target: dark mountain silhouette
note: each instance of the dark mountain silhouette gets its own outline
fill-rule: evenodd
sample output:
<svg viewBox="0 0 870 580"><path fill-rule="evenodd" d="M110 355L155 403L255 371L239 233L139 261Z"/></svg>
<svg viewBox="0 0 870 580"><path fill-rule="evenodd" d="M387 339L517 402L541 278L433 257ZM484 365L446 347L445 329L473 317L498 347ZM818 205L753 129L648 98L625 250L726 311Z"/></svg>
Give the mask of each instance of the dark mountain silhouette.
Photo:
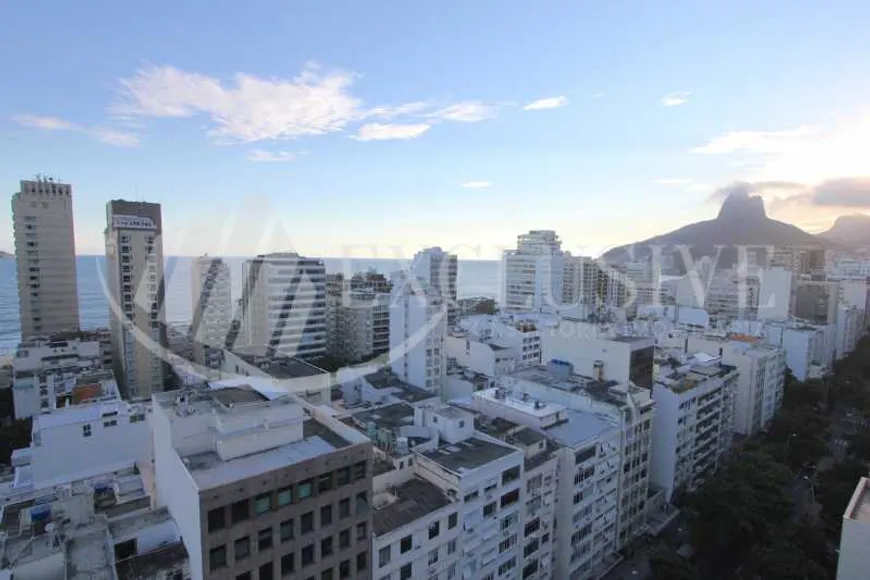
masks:
<svg viewBox="0 0 870 580"><path fill-rule="evenodd" d="M751 194L747 188L734 187L724 201L717 218L691 224L670 232L633 244L612 249L602 257L609 262L619 263L648 256L652 251L652 247L661 246L663 254L676 252L679 245L688 247L694 261L704 255L715 257L719 246L724 246L719 261L719 267L729 267L737 261L739 246L812 246L826 248L840 246L835 242L810 234L793 225L767 218L762 197ZM678 269L683 269L682 259L675 260Z"/></svg>
<svg viewBox="0 0 870 580"><path fill-rule="evenodd" d="M839 217L830 229L817 235L826 240L854 247L870 246L870 216L863 214L854 214Z"/></svg>

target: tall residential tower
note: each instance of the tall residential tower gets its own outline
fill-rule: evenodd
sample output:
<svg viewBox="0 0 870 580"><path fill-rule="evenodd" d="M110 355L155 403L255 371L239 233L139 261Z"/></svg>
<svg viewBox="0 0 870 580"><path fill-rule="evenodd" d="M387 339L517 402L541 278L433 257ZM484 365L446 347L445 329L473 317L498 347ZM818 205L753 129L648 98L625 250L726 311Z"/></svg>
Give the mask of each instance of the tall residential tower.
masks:
<svg viewBox="0 0 870 580"><path fill-rule="evenodd" d="M415 255L411 269L414 276L427 282L428 286L440 294L443 301L447 306L447 328L455 327L458 319L457 288L458 260L456 255L446 252L439 247L430 247L422 250Z"/></svg>
<svg viewBox="0 0 870 580"><path fill-rule="evenodd" d="M164 304L165 291L163 273L162 226L160 204L113 200L107 203L107 227L105 233L107 273L106 282L109 290L110 322L116 378L125 396L131 398L149 398L152 394L163 390L166 376L166 369L162 355L167 343Z"/></svg>
<svg viewBox="0 0 870 580"><path fill-rule="evenodd" d="M555 232L550 230L533 230L518 236L516 250L506 250L503 255L502 274L504 278L503 289L503 307L509 311L518 311L529 310L538 311L555 309L563 300L565 255L561 248L561 241Z"/></svg>
<svg viewBox="0 0 870 580"><path fill-rule="evenodd" d="M191 330L194 346L194 359L199 364L213 368L219 368L221 363L221 353L226 344L226 339L230 329L233 317L231 291L231 278L229 266L223 259L207 256L202 256L194 260L192 271L191 290L193 321Z"/></svg>
<svg viewBox="0 0 870 580"><path fill-rule="evenodd" d="M34 336L53 334L62 331L77 330L79 326L74 231L71 186L50 179L38 178L31 181L20 181L20 192L12 196L12 209L20 307L21 332L23 340Z"/></svg>

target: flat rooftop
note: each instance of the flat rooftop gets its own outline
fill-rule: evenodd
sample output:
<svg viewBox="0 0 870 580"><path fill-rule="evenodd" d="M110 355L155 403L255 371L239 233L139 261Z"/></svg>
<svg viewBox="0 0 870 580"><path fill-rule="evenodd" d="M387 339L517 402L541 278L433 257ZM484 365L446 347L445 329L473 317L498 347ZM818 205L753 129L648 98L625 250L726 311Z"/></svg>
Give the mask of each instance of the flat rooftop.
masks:
<svg viewBox="0 0 870 580"><path fill-rule="evenodd" d="M519 451L505 445L495 443L476 437L471 437L465 440L452 444L445 445L433 451L423 453L424 456L450 471L456 473L461 473L466 470L474 470L484 466L491 462Z"/></svg>
<svg viewBox="0 0 870 580"><path fill-rule="evenodd" d="M176 542L147 553L139 555L117 562L115 566L118 580L138 580L142 578L149 578L156 577L158 572L175 568L188 559L188 554L182 542Z"/></svg>
<svg viewBox="0 0 870 580"><path fill-rule="evenodd" d="M330 373L310 363L298 358L277 354L266 353L260 348L252 348L240 347L229 351L245 362L260 369L276 379L280 380L306 378Z"/></svg>
<svg viewBox="0 0 870 580"><path fill-rule="evenodd" d="M416 477L388 491L396 499L383 507L374 511L372 520L374 533L382 536L429 514L445 507L451 503L442 490L433 484L418 477Z"/></svg>
<svg viewBox="0 0 870 580"><path fill-rule="evenodd" d="M411 385L403 381L387 370L382 368L372 373L365 375L364 378L373 388L378 390L385 389L391 389L390 394L393 396L409 403L415 403L424 401L438 396L437 394Z"/></svg>
<svg viewBox="0 0 870 580"><path fill-rule="evenodd" d="M569 392L576 393L585 393L592 398L599 401L613 404L624 407L625 403L611 394L610 389L621 385L616 380L599 380L582 375L574 374L566 378L557 376L549 372L545 366L539 365L522 369L510 374L509 376ZM630 395L645 390L637 387L628 386Z"/></svg>
<svg viewBox="0 0 870 580"><path fill-rule="evenodd" d="M331 453L352 444L313 418L307 418L303 424L303 439L271 449L224 461L213 451L190 455L183 458L186 465L197 486L201 490L211 489L251 477L257 474L278 470L291 464L303 462L322 455Z"/></svg>
<svg viewBox="0 0 870 580"><path fill-rule="evenodd" d="M395 430L401 427L414 424L414 407L404 402L398 402L381 407L353 414L352 418L354 422L364 427L369 423L375 423L379 428L383 428Z"/></svg>
<svg viewBox="0 0 870 580"><path fill-rule="evenodd" d="M870 524L870 480L866 477L862 477L859 482L843 517L866 524Z"/></svg>
<svg viewBox="0 0 870 580"><path fill-rule="evenodd" d="M568 420L544 429L545 433L551 437L558 443L570 447L577 447L617 428L613 424L596 414L581 411L567 410L567 416Z"/></svg>

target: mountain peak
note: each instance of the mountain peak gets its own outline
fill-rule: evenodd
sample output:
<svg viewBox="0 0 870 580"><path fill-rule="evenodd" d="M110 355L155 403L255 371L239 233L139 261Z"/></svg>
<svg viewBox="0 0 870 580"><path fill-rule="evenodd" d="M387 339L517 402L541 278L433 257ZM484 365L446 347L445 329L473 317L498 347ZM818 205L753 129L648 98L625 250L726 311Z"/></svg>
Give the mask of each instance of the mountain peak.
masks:
<svg viewBox="0 0 870 580"><path fill-rule="evenodd" d="M728 188L729 191L722 205L717 219L737 220L754 219L766 219L766 214L763 200L760 196L752 194L752 186L749 184L738 183Z"/></svg>

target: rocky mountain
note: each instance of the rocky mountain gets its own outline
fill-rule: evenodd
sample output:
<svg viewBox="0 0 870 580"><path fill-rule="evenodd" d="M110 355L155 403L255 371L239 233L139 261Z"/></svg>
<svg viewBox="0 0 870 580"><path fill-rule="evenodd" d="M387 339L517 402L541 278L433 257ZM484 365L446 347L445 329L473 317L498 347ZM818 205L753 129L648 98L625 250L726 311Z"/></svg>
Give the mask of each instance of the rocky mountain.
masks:
<svg viewBox="0 0 870 580"><path fill-rule="evenodd" d="M804 246L839 247L837 242L810 234L793 225L772 219L767 216L762 198L740 188L736 188L725 198L717 218L691 224L670 232L633 244L612 249L602 256L608 261L618 263L649 256L652 246L663 246L663 253L675 252L678 246L689 246L693 260L705 255L716 256L718 246L724 246L719 261L719 267L729 267L737 261L738 246ZM683 260L677 259L679 270Z"/></svg>
<svg viewBox="0 0 870 580"><path fill-rule="evenodd" d="M870 215L860 214L853 214L839 217L830 229L817 235L824 239L849 246L856 247L863 247L870 246Z"/></svg>

